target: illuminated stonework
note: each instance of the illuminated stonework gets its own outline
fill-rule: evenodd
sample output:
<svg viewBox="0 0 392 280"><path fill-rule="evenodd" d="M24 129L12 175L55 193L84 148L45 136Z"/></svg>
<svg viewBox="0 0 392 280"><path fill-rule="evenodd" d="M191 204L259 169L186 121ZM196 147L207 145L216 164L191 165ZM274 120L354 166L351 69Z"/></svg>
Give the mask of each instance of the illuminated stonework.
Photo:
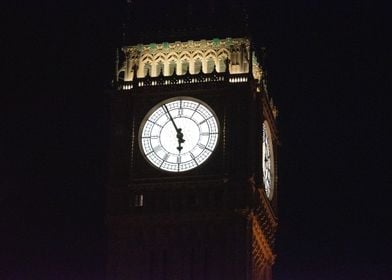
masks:
<svg viewBox="0 0 392 280"><path fill-rule="evenodd" d="M112 151L108 198L108 213L109 243L107 267L107 279L217 279L272 280L272 268L276 260L275 237L278 224L277 212L277 157L278 133L276 125L277 110L267 89L267 78L252 49L253 44L249 38L227 38L182 42L178 41L124 46L122 56L117 58L114 86L115 94L111 95Z"/></svg>
<svg viewBox="0 0 392 280"><path fill-rule="evenodd" d="M262 70L256 59L255 55L251 53L250 41L246 38L227 38L225 39L218 39L182 42L179 41L171 43L165 42L159 44L153 43L146 45L127 46L122 48L125 58L121 66L117 71L117 80L126 82L133 81L135 76L139 79L162 76L167 77L175 75L180 76L187 74L195 75L198 74L208 74L213 72L222 73L227 71L231 74L245 74L250 72L250 64L253 65L251 70L254 78L260 81L262 76Z"/></svg>

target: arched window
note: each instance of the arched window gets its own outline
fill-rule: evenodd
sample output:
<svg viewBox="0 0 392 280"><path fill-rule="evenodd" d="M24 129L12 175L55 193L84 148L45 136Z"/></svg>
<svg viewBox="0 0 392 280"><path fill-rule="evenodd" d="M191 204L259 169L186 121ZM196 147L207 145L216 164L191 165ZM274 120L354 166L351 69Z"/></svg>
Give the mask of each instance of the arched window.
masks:
<svg viewBox="0 0 392 280"><path fill-rule="evenodd" d="M169 76L173 75L174 73L175 75L176 67L176 62L177 61L174 60L170 61L169 66Z"/></svg>
<svg viewBox="0 0 392 280"><path fill-rule="evenodd" d="M181 67L181 75L182 75L186 74L189 70L189 61L185 60L183 62L182 60Z"/></svg>
<svg viewBox="0 0 392 280"><path fill-rule="evenodd" d="M194 74L199 74L201 72L202 68L202 62L200 58L197 58L194 63Z"/></svg>
<svg viewBox="0 0 392 280"><path fill-rule="evenodd" d="M157 76L161 75L161 72L163 76L164 67L164 63L161 61L160 60L157 64L157 70L156 72Z"/></svg>
<svg viewBox="0 0 392 280"><path fill-rule="evenodd" d="M151 64L152 63L148 62L144 65L144 77L146 77L148 73L149 76L151 76L151 67L152 69Z"/></svg>
<svg viewBox="0 0 392 280"><path fill-rule="evenodd" d="M215 64L214 60L212 60L214 59L210 57L209 59L208 57L207 64L207 73L211 73L213 71Z"/></svg>
<svg viewBox="0 0 392 280"><path fill-rule="evenodd" d="M226 70L226 64L225 60L228 58L222 57L218 60L219 67L218 68L219 72L225 72Z"/></svg>

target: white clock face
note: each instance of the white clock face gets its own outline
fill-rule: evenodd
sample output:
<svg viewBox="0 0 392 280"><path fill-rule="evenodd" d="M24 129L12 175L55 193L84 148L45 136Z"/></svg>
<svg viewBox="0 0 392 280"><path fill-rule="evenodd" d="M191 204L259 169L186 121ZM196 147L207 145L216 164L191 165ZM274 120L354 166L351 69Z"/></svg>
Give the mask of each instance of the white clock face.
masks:
<svg viewBox="0 0 392 280"><path fill-rule="evenodd" d="M208 105L201 101L190 97L177 97L163 101L150 110L143 121L139 131L139 142L142 152L147 160L156 167L163 170L171 172L183 172L197 167L206 161L213 152L217 145L219 134L219 127L216 115Z"/></svg>
<svg viewBox="0 0 392 280"><path fill-rule="evenodd" d="M263 179L266 193L268 198L272 199L273 194L274 178L273 179L274 173L273 148L270 129L268 123L264 121L263 126L263 134L262 157L262 163Z"/></svg>

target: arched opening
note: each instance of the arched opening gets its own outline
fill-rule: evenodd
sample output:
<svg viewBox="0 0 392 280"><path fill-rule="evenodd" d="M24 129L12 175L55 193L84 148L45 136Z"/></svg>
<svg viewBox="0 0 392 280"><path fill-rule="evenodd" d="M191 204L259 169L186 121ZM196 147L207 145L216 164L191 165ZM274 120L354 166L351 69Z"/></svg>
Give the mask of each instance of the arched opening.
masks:
<svg viewBox="0 0 392 280"><path fill-rule="evenodd" d="M182 60L181 67L181 75L182 75L186 74L189 70L189 62L188 60L184 60L183 62Z"/></svg>
<svg viewBox="0 0 392 280"><path fill-rule="evenodd" d="M218 71L221 72L225 72L226 70L226 64L225 60L228 58L224 57L220 57L218 61Z"/></svg>
<svg viewBox="0 0 392 280"><path fill-rule="evenodd" d="M148 74L148 76L151 76L151 71L152 67L150 62L147 62L146 64L145 62L143 74L145 78Z"/></svg>
<svg viewBox="0 0 392 280"><path fill-rule="evenodd" d="M209 59L208 57L207 64L207 71L205 72L209 73L213 72L215 65L215 63L212 57L210 57Z"/></svg>
<svg viewBox="0 0 392 280"><path fill-rule="evenodd" d="M157 70L156 72L157 76L161 75L161 72L163 76L164 67L164 63L161 61L160 60L157 64Z"/></svg>
<svg viewBox="0 0 392 280"><path fill-rule="evenodd" d="M170 76L174 74L175 74L176 68L176 62L175 60L171 60L169 64L169 76Z"/></svg>
<svg viewBox="0 0 392 280"><path fill-rule="evenodd" d="M202 68L202 62L200 58L197 58L194 63L194 74L199 74L201 72Z"/></svg>

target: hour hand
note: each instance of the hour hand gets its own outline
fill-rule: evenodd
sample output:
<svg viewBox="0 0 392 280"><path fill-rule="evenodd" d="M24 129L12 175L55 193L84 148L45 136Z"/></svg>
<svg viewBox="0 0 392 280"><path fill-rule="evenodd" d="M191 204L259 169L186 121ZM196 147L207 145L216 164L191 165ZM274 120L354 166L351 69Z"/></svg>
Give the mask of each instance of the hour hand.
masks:
<svg viewBox="0 0 392 280"><path fill-rule="evenodd" d="M183 129L179 128L177 130L177 135L176 135L177 137L179 146L177 148L179 151L180 153L183 148L183 147L180 145L186 141L183 139L183 135L182 130Z"/></svg>

